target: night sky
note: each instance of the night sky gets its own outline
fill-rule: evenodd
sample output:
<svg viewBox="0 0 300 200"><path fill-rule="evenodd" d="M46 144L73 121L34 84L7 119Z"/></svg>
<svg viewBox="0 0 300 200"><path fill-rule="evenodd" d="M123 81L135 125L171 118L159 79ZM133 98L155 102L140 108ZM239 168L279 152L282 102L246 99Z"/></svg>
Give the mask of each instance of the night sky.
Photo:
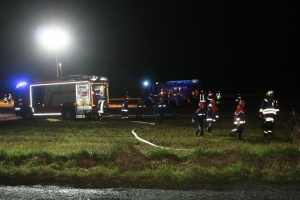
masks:
<svg viewBox="0 0 300 200"><path fill-rule="evenodd" d="M77 74L100 75L109 77L112 97L122 97L127 90L131 96L136 96L141 92L143 80L165 82L163 81L197 78L203 80L204 91L212 90L214 93L218 90L229 93L265 93L269 88L279 92L297 92L299 88L299 40L300 34L299 26L300 16L298 1L187 1L142 0L134 1L129 0L85 1L49 1L45 0L33 1L27 0L19 1L15 0L0 4L0 41L1 95L12 90L20 79L29 79L56 77L56 69L55 52L44 48L37 40L35 34L39 26L56 26L68 31L71 37L71 41L67 47L58 51L58 61L62 63L62 69L63 75Z"/></svg>

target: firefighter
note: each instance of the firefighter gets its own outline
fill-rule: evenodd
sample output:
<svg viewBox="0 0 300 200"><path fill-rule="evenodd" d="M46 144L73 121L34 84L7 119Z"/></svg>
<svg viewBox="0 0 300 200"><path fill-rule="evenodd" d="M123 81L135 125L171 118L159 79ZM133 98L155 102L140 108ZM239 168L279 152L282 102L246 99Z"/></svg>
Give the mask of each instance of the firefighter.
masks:
<svg viewBox="0 0 300 200"><path fill-rule="evenodd" d="M129 100L129 93L127 92L126 91L125 98L128 104Z"/></svg>
<svg viewBox="0 0 300 200"><path fill-rule="evenodd" d="M205 121L206 117L205 103L200 101L199 106L194 114L192 118L192 123L197 122L197 129L195 133L195 136L197 136L200 131L200 136L203 136L203 125Z"/></svg>
<svg viewBox="0 0 300 200"><path fill-rule="evenodd" d="M236 128L231 131L230 136L234 137L235 133L238 133L238 139L242 139L242 134L244 129L245 119L245 113L244 109L246 102L244 100L240 100L236 110L234 114L234 125L236 125Z"/></svg>
<svg viewBox="0 0 300 200"><path fill-rule="evenodd" d="M7 97L5 93L4 98L4 104L8 103L7 102Z"/></svg>
<svg viewBox="0 0 300 200"><path fill-rule="evenodd" d="M9 92L8 99L8 103L11 104L12 96Z"/></svg>
<svg viewBox="0 0 300 200"><path fill-rule="evenodd" d="M141 99L140 98L137 105L136 120L141 120L141 116L143 109L143 103Z"/></svg>
<svg viewBox="0 0 300 200"><path fill-rule="evenodd" d="M212 128L217 119L219 118L218 113L218 108L215 104L215 99L213 98L211 98L211 101L207 108L207 113L206 120L208 123L207 131L209 135L212 135Z"/></svg>
<svg viewBox="0 0 300 200"><path fill-rule="evenodd" d="M217 102L217 104L220 103L221 95L220 91L219 90L216 94Z"/></svg>
<svg viewBox="0 0 300 200"><path fill-rule="evenodd" d="M266 98L263 101L260 108L259 112L259 116L260 118L264 118L264 129L265 127L264 133L264 137L268 137L269 135L273 135L273 127L274 117L280 115L278 104L278 101L274 100L274 92L273 90L269 90L266 94Z"/></svg>
<svg viewBox="0 0 300 200"><path fill-rule="evenodd" d="M210 103L213 96L213 94L210 90L207 96L207 103L209 104Z"/></svg>
<svg viewBox="0 0 300 200"><path fill-rule="evenodd" d="M239 102L241 99L240 93L239 95L238 93L236 100L235 100L239 105Z"/></svg>
<svg viewBox="0 0 300 200"><path fill-rule="evenodd" d="M128 102L126 98L125 98L122 103L121 114L122 112L122 119L128 119Z"/></svg>
<svg viewBox="0 0 300 200"><path fill-rule="evenodd" d="M199 103L200 102L206 102L205 98L205 94L203 90L201 90L200 95Z"/></svg>
<svg viewBox="0 0 300 200"><path fill-rule="evenodd" d="M166 110L166 103L165 103L163 98L160 98L160 100L158 104L157 104L155 109L155 113L158 117L159 119L159 123L162 124L163 122L164 114Z"/></svg>

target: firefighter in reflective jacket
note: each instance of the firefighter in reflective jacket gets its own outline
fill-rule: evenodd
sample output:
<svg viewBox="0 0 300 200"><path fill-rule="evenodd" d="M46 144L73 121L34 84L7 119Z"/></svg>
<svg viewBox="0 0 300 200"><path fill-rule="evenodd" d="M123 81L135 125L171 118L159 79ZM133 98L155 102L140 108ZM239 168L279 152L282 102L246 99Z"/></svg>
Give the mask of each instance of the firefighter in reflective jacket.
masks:
<svg viewBox="0 0 300 200"><path fill-rule="evenodd" d="M279 115L278 101L274 100L274 92L271 90L269 90L266 95L266 97L263 101L259 111L259 117L262 118L263 116L264 120L264 126L265 128L264 133L264 137L268 137L268 136L273 134L273 126L274 118L277 114L278 117Z"/></svg>
<svg viewBox="0 0 300 200"><path fill-rule="evenodd" d="M159 123L162 124L163 122L164 115L166 108L166 104L164 102L163 98L161 98L160 101L156 106L155 110L155 114L157 114L159 119Z"/></svg>
<svg viewBox="0 0 300 200"><path fill-rule="evenodd" d="M219 90L216 94L217 102L217 104L220 103L221 95L220 91Z"/></svg>
<svg viewBox="0 0 300 200"><path fill-rule="evenodd" d="M139 99L139 101L137 105L136 120L141 120L141 116L143 109L143 103L141 99Z"/></svg>
<svg viewBox="0 0 300 200"><path fill-rule="evenodd" d="M196 120L198 127L197 125L197 129L195 133L195 136L197 136L200 131L200 135L203 136L203 125L205 121L206 117L205 103L204 102L200 102L199 105L198 109L197 109L192 118L192 122L193 124Z"/></svg>
<svg viewBox="0 0 300 200"><path fill-rule="evenodd" d="M238 104L241 99L241 96L242 95L238 94L236 100L235 100Z"/></svg>
<svg viewBox="0 0 300 200"><path fill-rule="evenodd" d="M211 101L213 94L210 90L207 96L207 103L209 104Z"/></svg>
<svg viewBox="0 0 300 200"><path fill-rule="evenodd" d="M212 129L213 125L219 117L218 114L218 109L216 105L215 104L215 99L213 98L211 98L211 101L207 108L207 116L206 120L208 123L207 131L209 135L212 135Z"/></svg>
<svg viewBox="0 0 300 200"><path fill-rule="evenodd" d="M128 102L126 98L125 98L123 102L122 103L121 114L122 112L122 119L128 119Z"/></svg>
<svg viewBox="0 0 300 200"><path fill-rule="evenodd" d="M201 90L199 97L200 97L199 102L206 102L205 98L205 94L203 90Z"/></svg>
<svg viewBox="0 0 300 200"><path fill-rule="evenodd" d="M234 137L235 133L238 133L238 138L241 139L242 139L242 134L244 129L245 119L245 113L244 109L246 102L244 100L240 100L236 110L234 114L234 125L236 125L236 128L231 131L230 136Z"/></svg>

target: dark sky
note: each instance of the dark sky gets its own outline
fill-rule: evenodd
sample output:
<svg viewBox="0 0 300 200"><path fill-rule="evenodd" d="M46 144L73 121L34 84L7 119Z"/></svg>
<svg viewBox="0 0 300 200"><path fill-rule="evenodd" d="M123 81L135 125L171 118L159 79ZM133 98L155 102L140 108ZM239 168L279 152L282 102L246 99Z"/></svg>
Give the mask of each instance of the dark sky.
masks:
<svg viewBox="0 0 300 200"><path fill-rule="evenodd" d="M55 52L46 49L35 39L35 32L39 26L57 26L68 31L72 38L68 46L58 51L58 59L62 64L63 75L76 74L102 75L109 77L112 96L122 96L126 90L136 96L142 89L142 80L161 81L198 78L203 80L204 90L246 93L262 91L273 89L281 92L292 91L299 88L299 36L299 7L297 1L187 1L140 0L136 1L126 0L86 1L50 1L46 0L32 1L28 0L20 1L14 0L1 3L0 12L0 60L2 93L10 91L20 79L27 79L56 77L56 69Z"/></svg>

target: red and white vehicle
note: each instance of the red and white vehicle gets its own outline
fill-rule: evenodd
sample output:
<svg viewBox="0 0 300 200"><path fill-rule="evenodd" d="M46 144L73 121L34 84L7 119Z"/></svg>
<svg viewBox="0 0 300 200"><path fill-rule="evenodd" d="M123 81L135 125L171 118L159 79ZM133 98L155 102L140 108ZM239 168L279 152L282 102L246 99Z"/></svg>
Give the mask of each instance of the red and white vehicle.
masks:
<svg viewBox="0 0 300 200"><path fill-rule="evenodd" d="M17 85L14 96L15 101L14 102L15 114L26 119L38 116L53 116L64 117L65 119L80 118L86 118L93 117L97 119L101 119L109 105L109 80L105 77L99 77L94 75L90 76L86 75L70 75L70 76L44 80L37 80L30 84L22 83Z"/></svg>
<svg viewBox="0 0 300 200"><path fill-rule="evenodd" d="M158 84L160 83L149 85L149 90L147 91L142 92L142 96L141 98L143 102L147 107L151 107L154 104L158 103L159 99L163 98L166 103L170 106L178 106L192 104L193 101L198 102L199 100L199 94L202 88L202 82L197 79L192 79L188 80L183 80L167 81L169 82Z"/></svg>

